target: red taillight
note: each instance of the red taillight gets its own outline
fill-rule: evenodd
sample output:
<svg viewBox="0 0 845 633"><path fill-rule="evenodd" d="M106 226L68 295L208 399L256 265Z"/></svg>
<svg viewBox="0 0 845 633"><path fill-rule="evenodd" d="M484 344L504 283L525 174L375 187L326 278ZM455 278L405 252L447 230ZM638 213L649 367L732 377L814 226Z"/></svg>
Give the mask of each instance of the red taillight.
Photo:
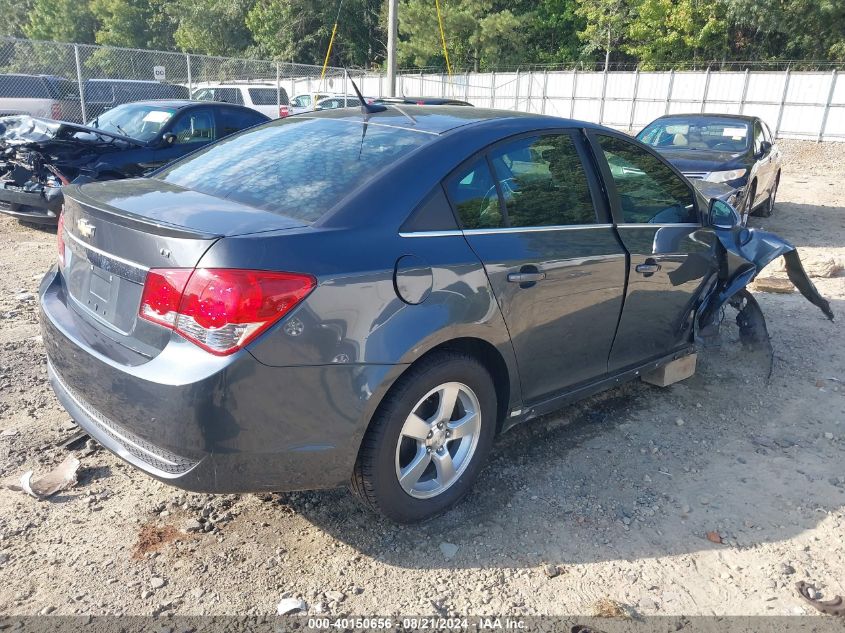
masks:
<svg viewBox="0 0 845 633"><path fill-rule="evenodd" d="M64 267L65 263L65 256L64 227L64 214L63 210L60 210L57 227L57 238L58 262L61 267Z"/></svg>
<svg viewBox="0 0 845 633"><path fill-rule="evenodd" d="M279 117L282 118L287 117L289 114L288 106L286 105L280 105L279 108Z"/></svg>
<svg viewBox="0 0 845 633"><path fill-rule="evenodd" d="M51 105L51 118L58 120L62 119L62 111L60 103L53 102Z"/></svg>
<svg viewBox="0 0 845 633"><path fill-rule="evenodd" d="M290 273L229 269L153 269L148 272L142 297L140 311L141 317L172 329L209 352L219 355L231 354L249 343L303 300L316 285L315 279L309 275Z"/></svg>

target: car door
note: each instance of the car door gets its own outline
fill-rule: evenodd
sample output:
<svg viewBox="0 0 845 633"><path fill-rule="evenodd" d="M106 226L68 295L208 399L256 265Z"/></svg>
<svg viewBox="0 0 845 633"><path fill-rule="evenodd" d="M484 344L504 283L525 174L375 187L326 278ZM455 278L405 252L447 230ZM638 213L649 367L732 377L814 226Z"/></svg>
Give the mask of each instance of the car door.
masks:
<svg viewBox="0 0 845 633"><path fill-rule="evenodd" d="M771 183L771 147L765 148L764 143L766 139L760 120L755 120L753 126L753 148L755 163L751 176L752 179L756 180L755 199L753 202L755 206L765 199Z"/></svg>
<svg viewBox="0 0 845 633"><path fill-rule="evenodd" d="M692 187L680 174L654 152L620 134L591 130L589 136L604 179L619 237L629 254L628 277L623 309L608 364L611 372L626 369L681 348L690 340L694 308L701 289L717 268L712 231L702 227L701 216Z"/></svg>
<svg viewBox="0 0 845 633"><path fill-rule="evenodd" d="M610 223L595 174L587 159L583 136L578 132L563 131L522 135L493 146L489 151L470 160L450 176L444 185L468 243L481 260L509 330L519 366L523 398L529 405L607 373L608 356L624 296L625 253Z"/></svg>

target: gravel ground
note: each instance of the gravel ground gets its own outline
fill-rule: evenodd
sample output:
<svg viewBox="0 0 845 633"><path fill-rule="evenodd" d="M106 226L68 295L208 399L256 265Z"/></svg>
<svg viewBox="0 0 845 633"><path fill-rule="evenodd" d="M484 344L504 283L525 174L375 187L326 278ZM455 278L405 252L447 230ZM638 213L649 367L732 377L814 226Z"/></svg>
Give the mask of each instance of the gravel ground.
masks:
<svg viewBox="0 0 845 633"><path fill-rule="evenodd" d="M767 319L776 355L770 380L768 359L743 353L734 328L724 327L721 347L702 352L697 375L666 390L634 382L502 436L473 493L451 513L416 527L398 527L362 510L345 491L217 497L184 493L146 477L94 445L76 451L82 462L78 485L41 503L16 490L0 489L0 613L7 615L56 614L271 614L282 598L303 598L311 614L593 614L615 609L643 615L738 615L815 613L794 591L796 580L810 580L826 598L845 594L845 335L797 293L757 293ZM33 294L43 272L55 258L54 235L3 218L0 229L0 480L13 481L29 468L41 473L64 460L74 427L48 387ZM799 245L818 286L840 316L845 310L845 278L835 271L845 259L844 145L782 142L787 161L774 217L751 221ZM775 265L768 277L784 276Z"/></svg>

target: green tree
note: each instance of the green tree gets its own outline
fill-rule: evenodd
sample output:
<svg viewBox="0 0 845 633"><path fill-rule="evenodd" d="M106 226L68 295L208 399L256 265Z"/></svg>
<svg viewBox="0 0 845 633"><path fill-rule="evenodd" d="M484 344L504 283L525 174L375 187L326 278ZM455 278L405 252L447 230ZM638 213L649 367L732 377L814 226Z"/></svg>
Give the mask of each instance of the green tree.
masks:
<svg viewBox="0 0 845 633"><path fill-rule="evenodd" d="M718 0L714 2L705 2L701 0L640 0L628 23L626 51L647 67L659 63L676 63L682 61L712 60L725 57L729 52L729 27L725 2Z"/></svg>
<svg viewBox="0 0 845 633"><path fill-rule="evenodd" d="M95 39L98 44L122 47L162 49L174 49L173 31L176 29L171 18L164 10L163 0L91 0L91 10L98 20Z"/></svg>
<svg viewBox="0 0 845 633"><path fill-rule="evenodd" d="M22 38L26 36L25 29L29 22L29 17L34 5L34 0L0 0L0 15L4 15L4 25L0 28L0 32L3 35Z"/></svg>
<svg viewBox="0 0 845 633"><path fill-rule="evenodd" d="M518 64L526 61L525 33L526 14L518 15L493 0L441 0L440 4L448 53L453 67L460 70L469 68L476 70L489 67ZM443 67L445 63L435 6L430 0L403 0L400 5L399 20L400 41L398 48L399 64L404 65L429 66L435 65Z"/></svg>
<svg viewBox="0 0 845 633"><path fill-rule="evenodd" d="M601 51L605 52L605 68L609 65L612 51L619 50L625 41L627 27L635 0L578 0L576 14L584 20L585 26L578 34L580 39L584 42L584 52L589 55Z"/></svg>
<svg viewBox="0 0 845 633"><path fill-rule="evenodd" d="M530 43L535 61L548 63L573 61L581 57L582 47L578 37L578 32L584 29L586 25L583 19L577 12L578 4L576 0L542 0L530 20Z"/></svg>
<svg viewBox="0 0 845 633"><path fill-rule="evenodd" d="M382 16L385 0L344 0L339 17L337 2L322 2L318 0L258 0L246 16L246 23L256 43L258 54L285 61L293 60L303 63L320 64L324 62L334 22L338 20L338 29L332 49L330 64L337 65L365 67L381 62L385 55L385 35L384 26L387 18Z"/></svg>
<svg viewBox="0 0 845 633"><path fill-rule="evenodd" d="M26 37L38 40L46 40L62 42L87 43L94 43L95 20L87 0L34 0L30 14L29 22L23 30Z"/></svg>
<svg viewBox="0 0 845 633"><path fill-rule="evenodd" d="M246 16L252 5L251 0L174 0L167 5L167 11L178 25L174 33L175 43L181 50L209 55L224 56L240 56L253 42L251 34L246 25Z"/></svg>

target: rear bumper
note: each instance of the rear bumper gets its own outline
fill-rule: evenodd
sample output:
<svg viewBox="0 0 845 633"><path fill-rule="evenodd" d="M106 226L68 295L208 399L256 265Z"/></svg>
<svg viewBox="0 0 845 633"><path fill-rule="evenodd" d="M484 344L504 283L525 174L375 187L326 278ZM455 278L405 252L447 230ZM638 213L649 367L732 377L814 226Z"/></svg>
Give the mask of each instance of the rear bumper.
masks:
<svg viewBox="0 0 845 633"><path fill-rule="evenodd" d="M373 399L396 367L387 365L339 365L296 367L267 367L245 350L225 358L211 356L176 335L159 355L149 360L119 345L65 303L62 277L54 270L45 277L40 290L42 331L48 358L48 377L57 397L75 421L102 445L132 465L165 482L192 491L221 493L275 491L337 487L348 481L366 425L375 406Z"/></svg>
<svg viewBox="0 0 845 633"><path fill-rule="evenodd" d="M63 201L63 197L60 191L49 199L45 198L41 193L20 191L0 186L0 212L20 220L37 224L56 225Z"/></svg>

